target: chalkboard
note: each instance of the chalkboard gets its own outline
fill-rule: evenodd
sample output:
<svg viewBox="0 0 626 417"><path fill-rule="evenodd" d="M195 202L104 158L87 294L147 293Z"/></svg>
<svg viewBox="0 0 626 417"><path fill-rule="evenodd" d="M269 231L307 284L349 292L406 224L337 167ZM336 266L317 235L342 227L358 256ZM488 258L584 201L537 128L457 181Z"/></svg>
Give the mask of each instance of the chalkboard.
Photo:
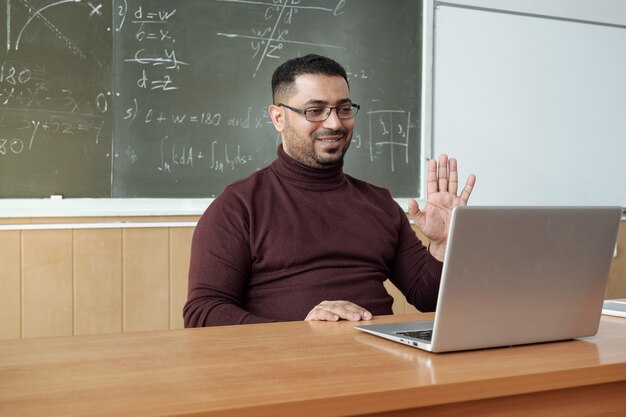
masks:
<svg viewBox="0 0 626 417"><path fill-rule="evenodd" d="M106 197L111 195L112 110L110 97L112 36L110 31L111 3L62 1L4 0L0 9L0 130L0 197L39 197L61 194L74 197L81 196Z"/></svg>
<svg viewBox="0 0 626 417"><path fill-rule="evenodd" d="M5 78L0 81L1 118L0 185L2 197L43 197L59 193L65 197L162 198L190 198L213 197L231 182L264 167L274 160L279 139L266 111L271 101L270 77L275 67L289 58L310 53L324 54L342 63L348 71L352 98L363 107L357 117L352 146L346 158L345 172L392 190L395 197L417 196L420 182L420 119L422 31L422 2L408 0L389 2L378 0L321 0L317 1L279 0L254 2L235 0L116 0L112 2L69 2L6 0L5 21L11 24L3 57ZM6 78L8 65L15 61L16 75L25 69L45 68L46 76L42 81L47 100L28 104L24 97L38 85L34 75L21 84L11 85ZM22 96L7 96L6 89L21 87ZM73 123L74 134L63 133L62 123ZM16 36L24 26L23 34L18 48Z"/></svg>

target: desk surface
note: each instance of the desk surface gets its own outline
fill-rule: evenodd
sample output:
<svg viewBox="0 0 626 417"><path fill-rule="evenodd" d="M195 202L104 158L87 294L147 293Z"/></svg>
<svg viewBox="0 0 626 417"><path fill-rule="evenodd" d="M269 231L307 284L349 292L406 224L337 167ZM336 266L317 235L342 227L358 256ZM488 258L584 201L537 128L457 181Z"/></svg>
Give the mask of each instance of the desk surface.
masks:
<svg viewBox="0 0 626 417"><path fill-rule="evenodd" d="M576 387L609 387L601 392L615 390L623 394L626 383L626 319L604 316L597 336L580 340L458 353L432 354L355 331L353 323L298 322L152 332L0 341L0 414L4 416L166 416L217 415L221 416L348 415L395 411L399 415L405 410L423 407L438 407L472 400L476 403L521 394L571 391L576 399L581 397ZM412 315L377 317L376 322L432 319L431 315Z"/></svg>

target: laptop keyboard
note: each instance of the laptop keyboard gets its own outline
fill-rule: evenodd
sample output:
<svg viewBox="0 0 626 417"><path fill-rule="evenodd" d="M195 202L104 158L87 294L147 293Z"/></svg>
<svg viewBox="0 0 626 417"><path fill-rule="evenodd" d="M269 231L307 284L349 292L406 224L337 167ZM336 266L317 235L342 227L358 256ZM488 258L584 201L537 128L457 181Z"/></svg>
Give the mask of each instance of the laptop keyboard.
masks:
<svg viewBox="0 0 626 417"><path fill-rule="evenodd" d="M426 340L430 342L432 338L433 329L429 330L411 331L400 332L396 332L397 335L406 336L419 339Z"/></svg>

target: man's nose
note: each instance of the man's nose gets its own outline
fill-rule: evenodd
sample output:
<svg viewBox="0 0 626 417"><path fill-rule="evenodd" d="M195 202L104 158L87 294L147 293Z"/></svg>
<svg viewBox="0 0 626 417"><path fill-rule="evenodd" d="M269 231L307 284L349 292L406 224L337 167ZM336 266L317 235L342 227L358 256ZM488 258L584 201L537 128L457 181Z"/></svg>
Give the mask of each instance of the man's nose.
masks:
<svg viewBox="0 0 626 417"><path fill-rule="evenodd" d="M330 108L330 113L329 117L325 120L323 126L327 128L334 129L336 130L337 127L341 127L343 126L343 122L338 116L338 109L336 108L332 108L331 110Z"/></svg>

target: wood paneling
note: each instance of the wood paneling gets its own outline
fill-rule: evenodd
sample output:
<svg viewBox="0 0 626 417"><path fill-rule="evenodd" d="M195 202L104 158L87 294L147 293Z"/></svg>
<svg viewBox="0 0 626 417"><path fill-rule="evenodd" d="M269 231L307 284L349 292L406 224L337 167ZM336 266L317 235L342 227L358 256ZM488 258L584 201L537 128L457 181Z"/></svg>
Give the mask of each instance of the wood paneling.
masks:
<svg viewBox="0 0 626 417"><path fill-rule="evenodd" d="M0 268L0 339L7 338L19 338L21 334L21 270L20 243L21 231L8 231L6 232L0 232L0 252L2 259L2 265Z"/></svg>
<svg viewBox="0 0 626 417"><path fill-rule="evenodd" d="M123 229L123 280L124 308L123 327L124 331L139 331L165 329L169 328L169 307L170 303L169 274L169 232L167 228L159 229Z"/></svg>
<svg viewBox="0 0 626 417"><path fill-rule="evenodd" d="M192 238L194 229L190 228L172 228L170 231L170 269L169 273L170 281L170 328L183 328L184 326L182 311L187 298L188 276Z"/></svg>
<svg viewBox="0 0 626 417"><path fill-rule="evenodd" d="M2 255L2 266L0 270L0 338L50 336L177 328L183 328L182 309L187 297L187 277L193 227L165 227L161 228L48 230L34 231L0 231L0 248ZM30 219L0 219L1 224L68 223L139 222L197 222L198 216L155 217ZM619 233L617 255L611 266L611 280L606 294L606 298L626 298L626 222L622 222ZM398 314L416 312L415 308L407 303L403 295L388 280L385 285L394 299L393 311ZM427 245L427 240L418 231L418 235Z"/></svg>
<svg viewBox="0 0 626 417"><path fill-rule="evenodd" d="M46 230L42 231L22 231L22 337L35 337L69 335L73 335L73 277L72 230Z"/></svg>
<svg viewBox="0 0 626 417"><path fill-rule="evenodd" d="M75 283L74 334L94 334L118 332L122 332L122 231L118 229L84 229L74 231L74 277Z"/></svg>
<svg viewBox="0 0 626 417"><path fill-rule="evenodd" d="M626 221L622 221L618 235L617 256L613 258L610 274L611 277L606 298L626 298Z"/></svg>
<svg viewBox="0 0 626 417"><path fill-rule="evenodd" d="M403 314L405 311L407 305L409 305L404 296L390 280L385 280L384 285L387 291L394 299L392 307L393 312L397 314Z"/></svg>
<svg viewBox="0 0 626 417"><path fill-rule="evenodd" d="M0 231L0 247L3 257L3 265L0 269L0 339L26 337L95 334L129 331L176 328L183 328L182 309L187 297L187 276L193 227L164 227L163 228L109 229L98 228L36 231ZM199 216L158 217L21 219L0 219L1 224L160 222L195 222Z"/></svg>

